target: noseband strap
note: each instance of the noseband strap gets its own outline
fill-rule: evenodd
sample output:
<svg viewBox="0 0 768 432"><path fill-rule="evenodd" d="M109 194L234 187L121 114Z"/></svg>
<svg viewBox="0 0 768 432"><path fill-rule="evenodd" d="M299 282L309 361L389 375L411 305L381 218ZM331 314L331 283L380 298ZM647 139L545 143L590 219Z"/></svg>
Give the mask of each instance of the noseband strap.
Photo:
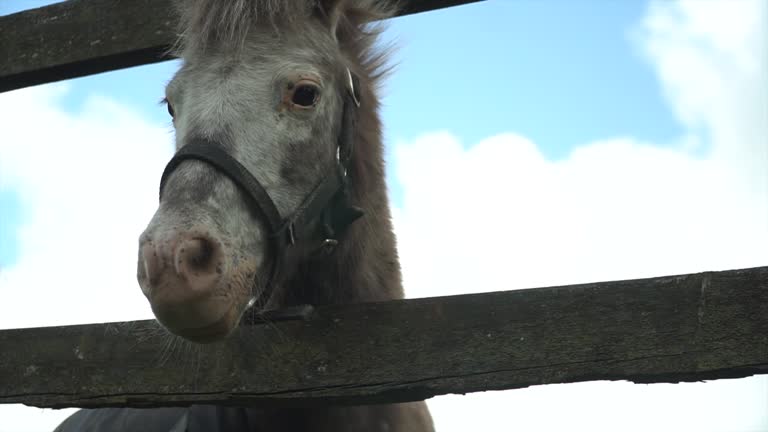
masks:
<svg viewBox="0 0 768 432"><path fill-rule="evenodd" d="M352 223L363 215L363 210L349 204L349 186L347 174L352 155L357 109L361 105L357 78L347 69L348 84L343 106L340 131L337 141L335 168L324 177L290 216L282 218L277 207L267 191L251 172L216 142L205 138L195 138L181 148L166 165L160 181L160 198L165 185L172 172L185 160L197 160L207 163L232 180L249 199L249 207L263 217L268 229L272 253L269 277L259 297L264 305L269 300L288 248L299 243L305 243L320 233L324 251L333 251L326 246L336 246L339 237Z"/></svg>
<svg viewBox="0 0 768 432"><path fill-rule="evenodd" d="M181 148L168 163L161 178L161 197L166 182L172 172L185 160L196 160L208 163L235 182L246 194L252 202L250 207L256 209L265 220L270 232L275 232L280 229L282 223L279 212L271 198L261 184L241 163L231 156L215 142L202 138L195 138Z"/></svg>

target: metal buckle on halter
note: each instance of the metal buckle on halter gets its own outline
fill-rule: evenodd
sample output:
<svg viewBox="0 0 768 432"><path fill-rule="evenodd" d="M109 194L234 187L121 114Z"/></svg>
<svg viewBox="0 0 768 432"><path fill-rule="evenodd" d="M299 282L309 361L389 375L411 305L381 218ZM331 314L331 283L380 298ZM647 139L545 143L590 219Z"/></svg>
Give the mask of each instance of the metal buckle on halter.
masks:
<svg viewBox="0 0 768 432"><path fill-rule="evenodd" d="M330 255L335 249L338 245L338 240L329 238L326 238L321 244L318 248L318 252L326 255Z"/></svg>
<svg viewBox="0 0 768 432"><path fill-rule="evenodd" d="M295 245L296 243L295 228L295 224L292 220L290 223L289 221L287 228L288 244L291 245Z"/></svg>
<svg viewBox="0 0 768 432"><path fill-rule="evenodd" d="M345 166L341 161L340 148L341 147L337 146L336 151L336 158L337 166L340 168L341 172L343 178L346 178L347 174L347 170Z"/></svg>
<svg viewBox="0 0 768 432"><path fill-rule="evenodd" d="M353 79L352 74L349 68L346 68L347 75L348 81L348 89L356 106L360 108L360 103L357 91L357 89L354 84L354 80Z"/></svg>

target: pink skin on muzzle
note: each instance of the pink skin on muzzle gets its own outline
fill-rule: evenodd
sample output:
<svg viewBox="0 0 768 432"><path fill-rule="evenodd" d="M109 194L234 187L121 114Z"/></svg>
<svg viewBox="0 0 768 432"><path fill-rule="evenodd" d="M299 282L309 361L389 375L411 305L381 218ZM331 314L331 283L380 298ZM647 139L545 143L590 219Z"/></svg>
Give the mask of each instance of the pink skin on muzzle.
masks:
<svg viewBox="0 0 768 432"><path fill-rule="evenodd" d="M203 230L191 230L183 232L172 231L150 236L145 233L141 237L137 279L144 294L147 298L157 319L172 332L195 341L204 342L227 335L236 324L232 322L239 315L233 297L224 287L226 280L231 274L227 268L224 249L221 242Z"/></svg>

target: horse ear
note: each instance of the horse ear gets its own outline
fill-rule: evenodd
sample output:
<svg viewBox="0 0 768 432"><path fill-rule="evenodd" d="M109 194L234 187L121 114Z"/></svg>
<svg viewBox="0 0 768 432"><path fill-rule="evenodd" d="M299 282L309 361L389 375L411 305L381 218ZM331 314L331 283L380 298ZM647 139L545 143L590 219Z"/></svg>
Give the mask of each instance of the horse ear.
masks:
<svg viewBox="0 0 768 432"><path fill-rule="evenodd" d="M334 38L337 38L337 33L340 21L344 13L345 5L348 1L344 0L317 0L317 7L319 15L330 31Z"/></svg>

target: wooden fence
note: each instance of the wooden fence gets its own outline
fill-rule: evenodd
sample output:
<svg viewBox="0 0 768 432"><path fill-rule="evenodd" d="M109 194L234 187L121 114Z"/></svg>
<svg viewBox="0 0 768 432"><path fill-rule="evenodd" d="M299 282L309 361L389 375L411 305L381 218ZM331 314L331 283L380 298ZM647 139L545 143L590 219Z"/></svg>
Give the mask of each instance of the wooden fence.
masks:
<svg viewBox="0 0 768 432"><path fill-rule="evenodd" d="M71 0L7 16L0 18L0 92L134 66L154 63L170 59L167 52L174 41L176 23L172 13L171 0ZM479 1L481 0L400 0L403 6L401 16Z"/></svg>
<svg viewBox="0 0 768 432"><path fill-rule="evenodd" d="M170 344L154 320L0 331L0 403L22 403L38 407L169 406L196 403L271 405L337 403L373 403L418 400L441 394L520 388L533 385L598 380L627 380L640 383L674 382L743 377L768 373L768 267L625 281L316 308L303 320L240 327L231 339L211 345ZM165 60L165 52L174 35L168 0L74 0L0 18L0 91ZM421 12L471 1L413 0L406 2L406 13Z"/></svg>

